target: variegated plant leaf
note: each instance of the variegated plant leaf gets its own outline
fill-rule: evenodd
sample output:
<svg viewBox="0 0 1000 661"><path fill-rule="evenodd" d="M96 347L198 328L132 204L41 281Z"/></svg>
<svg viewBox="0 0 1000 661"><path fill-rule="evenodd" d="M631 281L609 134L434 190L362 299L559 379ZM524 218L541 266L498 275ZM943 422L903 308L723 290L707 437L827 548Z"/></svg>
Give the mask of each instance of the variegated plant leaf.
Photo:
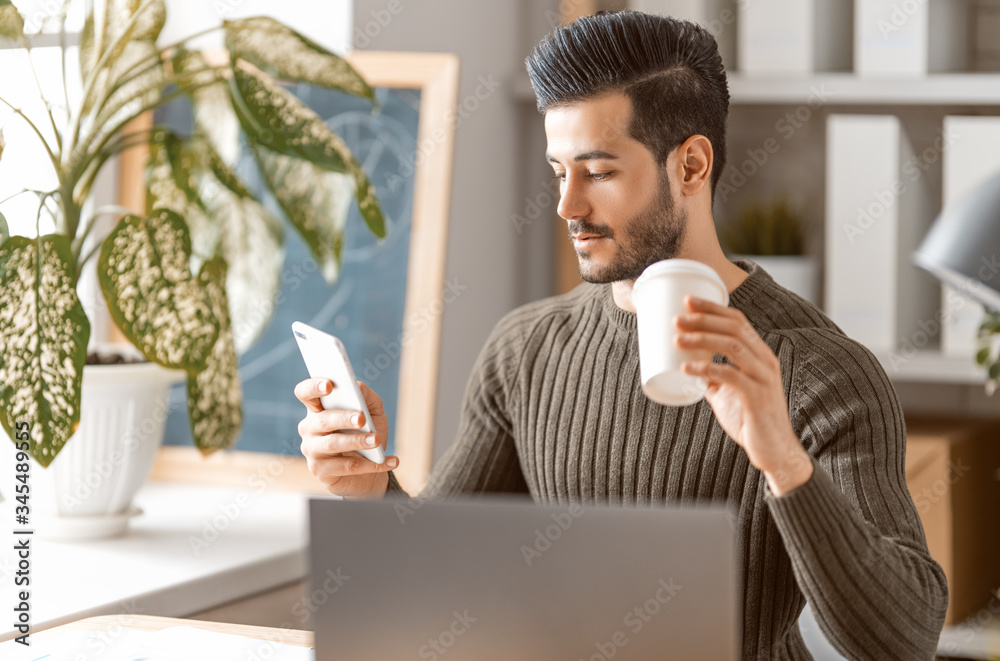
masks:
<svg viewBox="0 0 1000 661"><path fill-rule="evenodd" d="M228 87L226 83L219 80L214 72L205 70L210 67L201 54L195 51L181 51L172 60L175 72L190 76L192 90L188 94L192 102L196 132L206 137L225 163L233 167L239 159L240 151L240 124L233 110Z"/></svg>
<svg viewBox="0 0 1000 661"><path fill-rule="evenodd" d="M9 0L0 0L0 37L20 42L24 35L24 21L17 9Z"/></svg>
<svg viewBox="0 0 1000 661"><path fill-rule="evenodd" d="M168 129L158 127L151 130L149 145L149 159L147 167L147 176L150 192L146 203L149 209L160 207L175 209L184 205L176 196L157 187L161 180L169 180L175 190L189 202L200 204L194 179L195 161L191 154L184 149L184 142L182 138ZM174 204L159 202L174 202Z"/></svg>
<svg viewBox="0 0 1000 661"><path fill-rule="evenodd" d="M5 430L12 440L19 424L27 423L30 431L29 453L43 466L48 466L79 425L82 378L90 332L89 322L75 290L73 261L70 238L62 235L49 235L34 239L17 236L0 243L0 416Z"/></svg>
<svg viewBox="0 0 1000 661"><path fill-rule="evenodd" d="M157 128L150 143L150 164L147 182L155 205L177 210L187 221L192 237L192 270L200 269L203 262L213 255L221 254L228 264L227 291L235 333L236 352L241 356L257 341L269 324L280 288L281 270L285 255L283 223L259 203L231 169L222 160L205 138L197 136L184 143L178 136Z"/></svg>
<svg viewBox="0 0 1000 661"><path fill-rule="evenodd" d="M387 234L384 218L369 179L343 140L333 132L319 116L289 92L270 81L237 66L234 77L233 106L251 143L282 155L307 161L314 166L324 170L349 174L354 181L354 189L362 216L373 233L381 239ZM310 245L319 260L321 254L314 245ZM262 151L257 148L258 158Z"/></svg>
<svg viewBox="0 0 1000 661"><path fill-rule="evenodd" d="M233 57L243 59L276 78L302 81L321 86L336 89L364 98L375 101L374 91L359 74L344 59L276 20L265 16L258 16L223 22L226 46Z"/></svg>
<svg viewBox="0 0 1000 661"><path fill-rule="evenodd" d="M240 197L252 198L256 199L254 195L239 178L218 152L214 148L214 146L207 136L199 135L192 141L193 147L203 154L201 163L221 184Z"/></svg>
<svg viewBox="0 0 1000 661"><path fill-rule="evenodd" d="M9 230L4 214L0 213L0 246L10 237Z"/></svg>
<svg viewBox="0 0 1000 661"><path fill-rule="evenodd" d="M364 170L352 154L349 161L350 173L355 181L355 194L361 215L369 228L376 237L383 239L386 235L386 227L383 213L375 193L375 189Z"/></svg>
<svg viewBox="0 0 1000 661"><path fill-rule="evenodd" d="M198 178L200 197L210 220L221 228L221 242L220 251L228 266L226 290L232 317L235 347L238 355L242 355L259 339L270 323L280 289L282 267L285 257L284 224L260 204L205 141L195 140L191 146L202 151L202 169Z"/></svg>
<svg viewBox="0 0 1000 661"><path fill-rule="evenodd" d="M187 384L189 421L194 442L203 455L232 446L236 441L243 423L242 390L239 372L239 363L235 349L226 290L226 262L219 256L205 262L198 276L198 284L208 295L213 313L219 323L219 335L208 357L205 369L193 375L188 375Z"/></svg>
<svg viewBox="0 0 1000 661"><path fill-rule="evenodd" d="M127 19L135 15L142 9L136 22L130 39L156 42L166 21L166 5L165 0L109 0L112 20L120 21L119 25L123 26ZM142 8L146 2L150 2L150 7ZM111 30L118 29L116 25L112 24Z"/></svg>
<svg viewBox="0 0 1000 661"><path fill-rule="evenodd" d="M223 225L208 216L198 191L198 164L196 159L184 145L180 137L165 129L157 128L151 134L149 159L146 173L147 189L147 205L150 209L165 208L174 210L183 217L188 227L192 243L191 272L196 273L200 270L202 262L216 253L221 239Z"/></svg>
<svg viewBox="0 0 1000 661"><path fill-rule="evenodd" d="M237 66L230 84L230 91L233 107L243 129L250 141L282 154L307 160L325 169L338 172L348 172L348 163L342 156L349 151L341 139L333 133L321 118L292 94L265 77L257 76L243 67Z"/></svg>
<svg viewBox="0 0 1000 661"><path fill-rule="evenodd" d="M261 174L288 218L309 247L326 282L333 285L339 275L344 231L351 199L354 194L354 182L350 175L324 170L305 160L276 153L260 147L253 146Z"/></svg>
<svg viewBox="0 0 1000 661"><path fill-rule="evenodd" d="M93 10L86 17L80 37L80 51L79 62L81 79L85 83L88 78L89 73L95 68L99 57L97 53L97 45L95 42L95 15Z"/></svg>
<svg viewBox="0 0 1000 661"><path fill-rule="evenodd" d="M122 53L105 71L109 76L108 89L103 91L110 94L98 108L92 108L93 114L89 121L87 137L81 141L74 153L83 155L92 145L99 142L118 127L121 122L135 114L140 109L153 103L160 95L167 82L162 63L155 56L158 52L154 42L142 40L129 42L124 48ZM141 62L147 63L138 67L143 72L123 82L119 82Z"/></svg>
<svg viewBox="0 0 1000 661"><path fill-rule="evenodd" d="M191 239L183 219L170 209L158 209L144 219L130 214L122 218L103 243L97 267L100 285L112 318L128 340L150 360L166 367L196 372L205 368L207 358L218 337L219 329L208 297L190 271Z"/></svg>
<svg viewBox="0 0 1000 661"><path fill-rule="evenodd" d="M151 44L155 48L155 42L165 22L166 9L164 0L107 0L99 22L92 11L86 20L81 38L80 66L83 82L88 81L104 54L110 51L97 75L92 91L83 100L82 113L89 113L97 99L139 60L133 44L145 43L147 55ZM131 57L125 57L129 49L134 51ZM127 64L122 64L123 56Z"/></svg>

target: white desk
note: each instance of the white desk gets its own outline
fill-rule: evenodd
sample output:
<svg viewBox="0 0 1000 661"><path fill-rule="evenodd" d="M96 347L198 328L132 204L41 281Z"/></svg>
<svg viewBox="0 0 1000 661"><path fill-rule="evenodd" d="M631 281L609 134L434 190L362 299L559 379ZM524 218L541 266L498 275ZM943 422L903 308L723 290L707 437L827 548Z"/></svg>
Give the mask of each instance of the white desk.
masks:
<svg viewBox="0 0 1000 661"><path fill-rule="evenodd" d="M113 539L82 542L57 542L37 538L32 540L30 601L32 629L36 631L96 615L120 613L182 617L302 579L308 572L308 537L307 494L272 489L238 488L148 481L134 501L144 512L131 520L127 535ZM0 504L0 535L4 540L0 556L0 606L5 614L0 625L0 642L18 636L11 615L18 589L13 583L18 561L13 546L11 501Z"/></svg>

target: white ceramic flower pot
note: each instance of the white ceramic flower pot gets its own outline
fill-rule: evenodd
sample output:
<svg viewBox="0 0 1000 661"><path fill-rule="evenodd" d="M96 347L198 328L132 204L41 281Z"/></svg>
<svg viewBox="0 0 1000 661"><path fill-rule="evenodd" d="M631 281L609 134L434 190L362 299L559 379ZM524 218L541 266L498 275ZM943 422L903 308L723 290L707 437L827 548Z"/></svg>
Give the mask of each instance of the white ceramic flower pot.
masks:
<svg viewBox="0 0 1000 661"><path fill-rule="evenodd" d="M185 378L185 372L146 363L84 366L80 426L46 469L29 457L31 526L36 535L53 539L77 539L111 537L125 533L130 517L140 513L132 504L133 497L148 477L162 440L167 413L168 386ZM14 501L13 477L16 449L8 439L0 458L0 480L6 500ZM132 347L115 345L115 350L139 355Z"/></svg>
<svg viewBox="0 0 1000 661"><path fill-rule="evenodd" d="M732 259L744 258L755 262L775 280L778 284L795 293L813 304L819 305L819 264L816 258L809 256L771 256L749 255L732 255Z"/></svg>

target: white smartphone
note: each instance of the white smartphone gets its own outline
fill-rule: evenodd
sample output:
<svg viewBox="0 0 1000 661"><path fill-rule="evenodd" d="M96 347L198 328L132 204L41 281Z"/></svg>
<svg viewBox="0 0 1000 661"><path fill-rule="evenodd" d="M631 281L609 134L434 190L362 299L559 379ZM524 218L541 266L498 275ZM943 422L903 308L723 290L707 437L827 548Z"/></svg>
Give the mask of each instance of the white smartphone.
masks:
<svg viewBox="0 0 1000 661"><path fill-rule="evenodd" d="M371 434L375 432L371 417L360 389L343 343L336 337L296 320L292 325L292 330L308 371L310 377L329 379L333 384L333 390L319 399L325 410L337 409L341 410L360 411L364 414L365 423L361 428L342 430L338 433L351 434ZM381 445L374 448L357 450L361 455L378 464L385 463L385 456Z"/></svg>

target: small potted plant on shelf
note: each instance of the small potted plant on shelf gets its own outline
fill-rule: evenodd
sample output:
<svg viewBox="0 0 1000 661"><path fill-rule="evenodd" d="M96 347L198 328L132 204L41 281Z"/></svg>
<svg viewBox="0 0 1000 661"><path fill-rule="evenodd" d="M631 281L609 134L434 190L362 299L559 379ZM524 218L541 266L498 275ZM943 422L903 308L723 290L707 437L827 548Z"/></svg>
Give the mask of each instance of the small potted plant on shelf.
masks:
<svg viewBox="0 0 1000 661"><path fill-rule="evenodd" d="M792 208L784 198L779 197L768 203L755 203L745 206L737 220L720 225L719 230L720 240L725 251L731 259L747 258L755 262L773 277L776 282L814 304L818 303L818 283L819 267L815 258L805 254L805 221L802 213Z"/></svg>
<svg viewBox="0 0 1000 661"><path fill-rule="evenodd" d="M986 369L986 391L991 397L1000 383L1000 312L986 309L984 313L984 317L978 332L978 348L976 356L976 363Z"/></svg>
<svg viewBox="0 0 1000 661"><path fill-rule="evenodd" d="M133 496L147 476L162 437L168 383L186 379L188 412L195 444L204 454L233 445L242 424L242 398L237 359L266 329L280 288L286 222L300 233L329 284L338 277L344 226L353 196L369 229L382 238L386 227L371 183L345 143L311 110L275 81L305 81L376 101L372 88L341 58L271 18L259 17L223 22L228 57L213 63L183 45L204 31L164 47L156 42L167 15L164 0L110 0L96 3L81 35L79 71L66 66L65 39L62 47L63 98L46 100L41 122L7 103L22 131L35 133L58 182L51 190L30 191L39 201L34 237L13 235L0 215L0 422L10 439L28 436L27 453L36 469L32 475L33 508L71 519L66 535L102 535L124 531ZM111 158L139 144L148 144L147 209L89 208L88 201L97 175ZM84 266L93 259L110 317L131 345L89 347L91 325L77 292ZM192 101L196 130L186 137L154 125L132 130L146 113L182 95ZM284 218L276 217L256 199L234 169L241 134L252 153L262 181L273 192ZM9 0L0 0L0 36L31 50L23 19ZM9 444L0 454L5 484L13 477L15 451ZM38 237L41 214L50 215L56 231ZM55 482L50 493L37 493L45 473ZM75 98L68 77L79 76L81 93ZM63 34L69 0L56 17ZM102 217L117 221L109 231L100 230ZM0 157L19 158L12 144Z"/></svg>

